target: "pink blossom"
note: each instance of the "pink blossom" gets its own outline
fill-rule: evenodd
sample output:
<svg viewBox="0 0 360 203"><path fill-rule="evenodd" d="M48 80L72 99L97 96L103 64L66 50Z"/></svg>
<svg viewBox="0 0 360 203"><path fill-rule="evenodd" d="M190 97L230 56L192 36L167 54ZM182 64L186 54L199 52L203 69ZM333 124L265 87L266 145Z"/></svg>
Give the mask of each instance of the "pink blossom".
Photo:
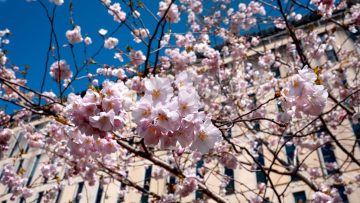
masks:
<svg viewBox="0 0 360 203"><path fill-rule="evenodd" d="M110 37L106 39L104 43L104 47L108 49L112 49L116 47L118 44L118 39L113 37Z"/></svg>
<svg viewBox="0 0 360 203"><path fill-rule="evenodd" d="M92 44L92 39L91 38L87 36L87 37L84 38L84 42L87 46L88 45Z"/></svg>
<svg viewBox="0 0 360 203"><path fill-rule="evenodd" d="M287 83L287 87L282 90L282 95L285 100L283 103L283 107L288 110L294 108L296 115L300 116L299 112L303 112L304 114L316 116L322 112L325 107L328 94L323 85L316 85L315 81L317 78L316 74L311 70L307 68L303 68L305 69L300 70L298 74L292 77L290 82Z"/></svg>
<svg viewBox="0 0 360 203"><path fill-rule="evenodd" d="M21 196L25 198L32 196L32 190L23 186L23 185L26 181L26 179L24 179L18 175L17 174L14 167L12 165L8 164L6 165L5 165L3 170L2 177L0 181L3 184L8 186L11 190L12 195L11 199L15 199L17 196Z"/></svg>
<svg viewBox="0 0 360 203"><path fill-rule="evenodd" d="M168 22L174 23L178 23L180 20L180 13L178 7L174 2L172 5L171 2L173 1L169 0L159 1L159 12L156 14L159 15L161 17L163 17L164 16L166 11L168 10L167 14L165 18ZM169 10L168 9L170 5L171 4L171 6Z"/></svg>
<svg viewBox="0 0 360 203"><path fill-rule="evenodd" d="M24 137L28 140L29 146L36 148L40 148L44 146L45 144L45 136L42 134L38 132L32 133L28 132L26 133L25 133Z"/></svg>
<svg viewBox="0 0 360 203"><path fill-rule="evenodd" d="M64 2L64 0L50 0L50 2L52 2L58 6L61 6Z"/></svg>
<svg viewBox="0 0 360 203"><path fill-rule="evenodd" d="M72 73L69 67L69 65L67 65L65 60L61 60L53 63L50 68L50 74L53 79L57 82L58 82L59 84L60 80L68 79L72 77Z"/></svg>
<svg viewBox="0 0 360 203"><path fill-rule="evenodd" d="M134 18L139 18L140 17L140 13L136 10L134 10L132 14L133 14Z"/></svg>
<svg viewBox="0 0 360 203"><path fill-rule="evenodd" d="M210 119L205 119L207 120L203 123L205 124L200 125L200 129L196 132L195 137L195 139L192 145L191 144L191 149L196 150L203 154L208 152L220 138L221 134L220 130L213 125Z"/></svg>
<svg viewBox="0 0 360 203"><path fill-rule="evenodd" d="M41 167L41 171L42 175L46 178L49 178L55 175L57 172L56 164L45 164Z"/></svg>
<svg viewBox="0 0 360 203"><path fill-rule="evenodd" d="M139 29L135 29L130 33L134 36L134 40L137 44L138 43L142 42L145 38L149 37L150 34L148 29L145 29L141 28Z"/></svg>
<svg viewBox="0 0 360 203"><path fill-rule="evenodd" d="M154 146L158 144L161 136L162 136L161 131L161 130L152 124L147 120L141 120L139 124L138 125L138 131L140 135L144 138L144 142L145 144L150 146Z"/></svg>
<svg viewBox="0 0 360 203"><path fill-rule="evenodd" d="M144 83L145 87L145 94L151 96L152 101L155 103L164 103L170 100L173 95L173 90L171 86L170 80L167 78L162 78L157 76L155 77L151 77L150 79L146 79Z"/></svg>
<svg viewBox="0 0 360 203"><path fill-rule="evenodd" d="M335 1L333 0L311 0L311 3L317 6L318 6L319 11L323 13L324 16L329 17L331 16L333 11L335 7Z"/></svg>
<svg viewBox="0 0 360 203"><path fill-rule="evenodd" d="M83 39L81 35L81 30L80 26L76 26L71 30L67 30L66 32L66 36L70 44L75 44L83 41Z"/></svg>
<svg viewBox="0 0 360 203"><path fill-rule="evenodd" d="M98 32L101 36L105 36L107 34L108 30L101 28Z"/></svg>
<svg viewBox="0 0 360 203"><path fill-rule="evenodd" d="M126 19L126 14L121 8L120 3L114 3L113 5L109 6L109 8L108 13L114 17L114 21L119 22L125 21Z"/></svg>
<svg viewBox="0 0 360 203"><path fill-rule="evenodd" d="M194 191L197 189L197 179L193 177L188 177L182 182L184 183L178 186L177 195L178 193L181 197L185 197L189 195Z"/></svg>
<svg viewBox="0 0 360 203"><path fill-rule="evenodd" d="M331 196L324 193L320 191L316 191L318 192L315 192L313 196L314 200L314 202L319 203L323 203L332 202L332 198Z"/></svg>
<svg viewBox="0 0 360 203"><path fill-rule="evenodd" d="M233 155L229 153L222 153L219 159L220 163L223 165L227 168L232 169L236 169L237 167L238 162L236 157Z"/></svg>
<svg viewBox="0 0 360 203"><path fill-rule="evenodd" d="M145 62L146 58L146 57L141 50L137 51L131 51L130 56L131 61L134 65L138 66Z"/></svg>

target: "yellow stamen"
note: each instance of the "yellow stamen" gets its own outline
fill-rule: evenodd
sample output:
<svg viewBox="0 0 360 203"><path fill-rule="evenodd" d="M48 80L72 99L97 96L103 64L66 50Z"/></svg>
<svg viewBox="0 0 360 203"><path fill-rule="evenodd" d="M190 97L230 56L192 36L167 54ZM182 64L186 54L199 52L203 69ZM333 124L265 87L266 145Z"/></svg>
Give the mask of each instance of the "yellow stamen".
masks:
<svg viewBox="0 0 360 203"><path fill-rule="evenodd" d="M208 135L207 136L206 132L202 131L201 130L198 136L201 141L205 141L207 139Z"/></svg>
<svg viewBox="0 0 360 203"><path fill-rule="evenodd" d="M153 90L152 93L152 97L156 99L160 97L161 93L160 90Z"/></svg>
<svg viewBox="0 0 360 203"><path fill-rule="evenodd" d="M158 120L163 122L168 120L167 116L163 114L160 114L159 112L158 116Z"/></svg>

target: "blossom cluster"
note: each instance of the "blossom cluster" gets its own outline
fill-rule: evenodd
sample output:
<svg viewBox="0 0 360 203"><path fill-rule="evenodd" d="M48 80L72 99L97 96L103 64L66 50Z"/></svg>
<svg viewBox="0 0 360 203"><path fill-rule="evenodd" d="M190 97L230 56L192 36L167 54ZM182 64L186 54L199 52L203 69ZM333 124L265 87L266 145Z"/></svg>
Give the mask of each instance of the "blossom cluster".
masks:
<svg viewBox="0 0 360 203"><path fill-rule="evenodd" d="M50 75L58 84L60 81L61 80L66 80L71 78L72 76L72 71L71 71L69 66L66 62L65 60L58 60L60 61L55 61L50 67Z"/></svg>
<svg viewBox="0 0 360 203"><path fill-rule="evenodd" d="M67 38L70 44L75 44L83 41L82 35L81 34L81 30L80 26L76 26L71 30L67 30L65 35L66 35Z"/></svg>
<svg viewBox="0 0 360 203"><path fill-rule="evenodd" d="M122 9L120 5L120 3L114 3L113 5L109 6L109 10L108 13L114 17L114 21L119 22L125 21L126 19L126 14Z"/></svg>
<svg viewBox="0 0 360 203"><path fill-rule="evenodd" d="M10 139L10 138L14 136L14 134L12 130L8 128L6 128L0 131L0 157L1 159L4 155L4 154L8 149L8 142Z"/></svg>
<svg viewBox="0 0 360 203"><path fill-rule="evenodd" d="M133 119L137 126L139 135L144 138L145 144L152 146L158 145L160 141L160 147L165 149L170 148L174 148L178 142L184 148L191 145L191 149L196 150L202 153L206 153L212 148L221 135L220 131L213 125L210 119L206 117L204 113L199 111L201 107L199 97L196 92L191 81L186 72L182 72L176 76L175 85L167 78L158 76L149 78L144 80L145 90L145 94L137 103L133 111Z"/></svg>
<svg viewBox="0 0 360 203"><path fill-rule="evenodd" d="M318 85L314 82L317 80L317 76L312 70L308 68L303 68L305 69L299 70L299 74L294 75L283 89L281 93L284 99L282 103L283 108L290 112L299 117L301 116L301 112L307 115L317 116L322 112L325 107L328 95L328 94L323 85Z"/></svg>
<svg viewBox="0 0 360 203"><path fill-rule="evenodd" d="M12 195L11 200L15 200L17 198L16 197L20 196L24 198L28 198L28 197L32 196L32 190L24 186L27 180L21 177L17 174L16 175L15 169L12 165L8 164L9 165L5 165L3 170L2 177L0 181L3 184L8 186L11 190Z"/></svg>
<svg viewBox="0 0 360 203"><path fill-rule="evenodd" d="M126 119L126 116L132 102L128 88L127 88L122 81L116 82L117 83L105 80L101 91L89 89L83 97L74 94L70 94L68 100L68 104L65 110L68 117L76 126L81 132L89 136L102 137L107 137L107 134L120 129L123 125Z"/></svg>
<svg viewBox="0 0 360 203"><path fill-rule="evenodd" d="M241 3L238 5L238 9L240 9L236 12L232 12L235 10L233 9L228 11L228 14L230 18L230 23L231 31L235 33L236 33L241 29L249 30L251 27L255 26L257 21L256 14L263 15L267 14L266 13L265 9L260 3L255 1L251 1L248 5Z"/></svg>
<svg viewBox="0 0 360 203"><path fill-rule="evenodd" d="M165 0L159 2L159 11L157 14L161 17L163 17L167 11L167 13L165 17L166 20L171 23L178 23L180 20L180 13L178 7L175 3L172 3L172 0ZM169 8L170 4L172 6Z"/></svg>

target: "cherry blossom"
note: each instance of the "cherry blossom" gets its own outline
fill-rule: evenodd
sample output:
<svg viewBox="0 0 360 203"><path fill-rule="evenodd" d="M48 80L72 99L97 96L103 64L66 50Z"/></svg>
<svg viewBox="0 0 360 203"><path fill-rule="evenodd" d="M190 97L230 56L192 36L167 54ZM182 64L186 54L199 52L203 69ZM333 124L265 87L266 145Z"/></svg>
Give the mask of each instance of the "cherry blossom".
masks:
<svg viewBox="0 0 360 203"><path fill-rule="evenodd" d="M64 0L50 0L50 2L52 2L58 6L61 6L64 2Z"/></svg>
<svg viewBox="0 0 360 203"><path fill-rule="evenodd" d="M118 39L113 37L110 37L106 39L104 43L104 47L108 49L114 49L118 44Z"/></svg>
<svg viewBox="0 0 360 203"><path fill-rule="evenodd" d="M70 69L69 64L68 66L65 60L61 60L53 63L50 68L50 74L53 79L57 82L58 82L59 84L60 80L68 79L72 77L72 73Z"/></svg>
<svg viewBox="0 0 360 203"><path fill-rule="evenodd" d="M311 70L307 68L303 68L305 69L299 70L299 74L292 77L290 82L288 82L287 87L282 90L282 94L284 99L283 106L286 109L290 109L294 108L295 114L300 117L300 112L304 112L302 113L315 116L318 115L322 112L325 107L328 95L327 91L324 88L324 86L315 84L315 80L317 79L317 75Z"/></svg>
<svg viewBox="0 0 360 203"><path fill-rule="evenodd" d="M80 26L76 26L71 30L67 30L66 32L66 36L70 44L75 44L83 41L82 35L81 34L81 30Z"/></svg>

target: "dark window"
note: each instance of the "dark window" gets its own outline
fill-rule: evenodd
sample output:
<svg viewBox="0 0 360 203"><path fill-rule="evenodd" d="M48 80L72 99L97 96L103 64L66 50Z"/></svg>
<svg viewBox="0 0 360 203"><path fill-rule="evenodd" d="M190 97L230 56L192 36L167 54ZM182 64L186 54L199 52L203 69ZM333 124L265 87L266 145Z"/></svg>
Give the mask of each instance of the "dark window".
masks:
<svg viewBox="0 0 360 203"><path fill-rule="evenodd" d="M252 104L251 109L255 109L256 107L257 100L256 95L255 93L251 94L248 95L250 100L252 100ZM257 119L257 121L253 121L253 129L256 131L260 131L260 123Z"/></svg>
<svg viewBox="0 0 360 203"><path fill-rule="evenodd" d="M124 195L121 196L119 195L117 202L118 203L124 202ZM123 183L121 183L120 186L120 190L124 191L126 189L126 185ZM128 176L128 171L126 171L126 179Z"/></svg>
<svg viewBox="0 0 360 203"><path fill-rule="evenodd" d="M62 191L60 188L59 190L56 197L55 203L59 203Z"/></svg>
<svg viewBox="0 0 360 203"><path fill-rule="evenodd" d="M325 51L327 58L327 59L333 63L338 61L338 60L335 50L331 47L332 48L327 48Z"/></svg>
<svg viewBox="0 0 360 203"><path fill-rule="evenodd" d="M325 145L325 146L321 148L322 154L323 154L323 158L325 163L331 163L336 162L336 159L333 149L332 150L333 146L329 143L328 143L326 144Z"/></svg>
<svg viewBox="0 0 360 203"><path fill-rule="evenodd" d="M80 182L78 185L77 191L76 194L74 201L75 203L79 203L81 198L81 194L84 186L84 182Z"/></svg>
<svg viewBox="0 0 360 203"><path fill-rule="evenodd" d="M342 203L349 203L348 197L347 196L345 192L345 187L342 185L334 185L334 186L338 191L339 194L342 201Z"/></svg>
<svg viewBox="0 0 360 203"><path fill-rule="evenodd" d="M273 65L272 64L270 70L271 70L275 78L280 78L281 76L280 69L281 68Z"/></svg>
<svg viewBox="0 0 360 203"><path fill-rule="evenodd" d="M16 142L12 148L11 153L10 151L9 157L12 157L14 153L18 147L18 146L20 142L21 138L20 134L19 134L16 140Z"/></svg>
<svg viewBox="0 0 360 203"><path fill-rule="evenodd" d="M41 203L42 198L44 194L43 190L42 192L39 193L36 203Z"/></svg>
<svg viewBox="0 0 360 203"><path fill-rule="evenodd" d="M245 80L247 81L248 85L248 87L252 87L253 85L253 77L249 74L251 73L249 73L253 66L252 67L252 63L246 62L244 64Z"/></svg>
<svg viewBox="0 0 360 203"><path fill-rule="evenodd" d="M360 146L360 122L359 122L355 124L352 124L352 128L356 137L359 148Z"/></svg>
<svg viewBox="0 0 360 203"><path fill-rule="evenodd" d="M233 137L232 136L232 131L230 127L227 131L226 137L229 138Z"/></svg>
<svg viewBox="0 0 360 203"><path fill-rule="evenodd" d="M228 195L233 194L235 191L235 186L234 175L234 171L235 170L231 169L225 167L225 171L224 172L227 177L228 179L229 177L229 181L225 188L225 194Z"/></svg>
<svg viewBox="0 0 360 203"><path fill-rule="evenodd" d="M288 145L290 144L285 144L285 147L287 158L288 163L294 165L294 161L295 153L296 148L294 144ZM295 181L299 180L298 176L291 176L291 181ZM297 156L296 159L297 164L299 164L299 161Z"/></svg>
<svg viewBox="0 0 360 203"><path fill-rule="evenodd" d="M143 188L147 191L149 191L150 187L151 176L152 172L152 165L151 165L147 167L145 173L144 186ZM148 201L149 196L147 194L143 193L141 197L141 203L147 203Z"/></svg>
<svg viewBox="0 0 360 203"><path fill-rule="evenodd" d="M34 162L34 163L31 170L30 176L28 177L27 186L29 186L33 178L35 172L39 163L41 155L40 154L36 156Z"/></svg>
<svg viewBox="0 0 360 203"><path fill-rule="evenodd" d="M297 192L293 193L294 198L295 202L296 203L305 203L306 201L306 195L304 191L299 191L301 192Z"/></svg>
<svg viewBox="0 0 360 203"><path fill-rule="evenodd" d="M256 159L259 164L263 166L265 165L265 161L262 150L262 145L261 141L258 141L257 147L258 157ZM257 166L256 175L257 183L264 183L268 182L266 180L266 176L264 172L260 169L260 166Z"/></svg>
<svg viewBox="0 0 360 203"><path fill-rule="evenodd" d="M329 163L333 163L336 162L336 158L334 153L332 144L331 143L327 143L321 147L322 157L323 155L323 160L325 164ZM330 174L338 173L340 171L336 170L328 170L328 168L326 168L327 173ZM317 136L321 136L322 134L325 130L324 128L320 128L320 129L317 134L319 135Z"/></svg>
<svg viewBox="0 0 360 203"><path fill-rule="evenodd" d="M99 185L98 189L95 203L100 203L102 198L103 188L103 187L100 182Z"/></svg>
<svg viewBox="0 0 360 203"><path fill-rule="evenodd" d="M254 124L253 129L256 131L260 131L260 122L258 121L254 121Z"/></svg>
<svg viewBox="0 0 360 203"><path fill-rule="evenodd" d="M167 189L169 194L174 194L176 190L176 177L171 175L168 179L167 185Z"/></svg>
<svg viewBox="0 0 360 203"><path fill-rule="evenodd" d="M204 163L204 162L202 159L198 161L196 165L196 175L202 178L202 176L199 172L199 169L203 167ZM196 200L201 199L203 199L203 192L202 194L201 190L197 189L195 194L195 198Z"/></svg>
<svg viewBox="0 0 360 203"><path fill-rule="evenodd" d="M360 48L359 39L360 33L359 31L355 33L349 32L348 32L350 36L350 37L353 41L354 43L354 45L358 54L360 54Z"/></svg>
<svg viewBox="0 0 360 203"><path fill-rule="evenodd" d="M338 61L338 59L335 51L332 45L326 45L329 47L326 47L325 52L327 59L333 63ZM326 37L327 33L323 33L319 35L320 38L322 43L326 41L327 39Z"/></svg>

